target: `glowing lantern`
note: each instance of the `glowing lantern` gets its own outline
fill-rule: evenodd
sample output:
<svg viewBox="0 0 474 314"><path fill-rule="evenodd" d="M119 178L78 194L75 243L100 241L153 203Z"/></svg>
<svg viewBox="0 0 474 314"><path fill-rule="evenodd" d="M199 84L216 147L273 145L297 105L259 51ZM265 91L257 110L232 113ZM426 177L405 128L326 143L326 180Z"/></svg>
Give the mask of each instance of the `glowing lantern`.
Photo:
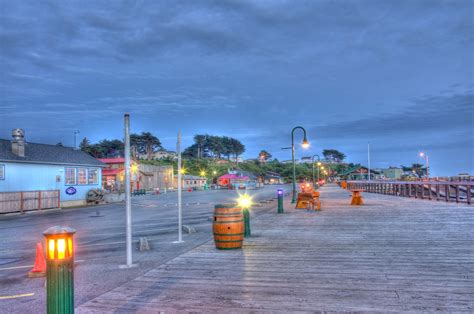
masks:
<svg viewBox="0 0 474 314"><path fill-rule="evenodd" d="M242 196L241 194L238 200L238 204L244 209L248 209L247 208L251 207L252 203L252 201L251 197L247 194L243 194Z"/></svg>
<svg viewBox="0 0 474 314"><path fill-rule="evenodd" d="M73 235L76 231L72 228L59 226L55 226L46 230L43 234L46 240L46 247L47 251L46 254L48 261L56 261L69 260L73 259L74 255Z"/></svg>
<svg viewBox="0 0 474 314"><path fill-rule="evenodd" d="M308 142L307 138L304 138L302 145L303 148L306 149L310 146L309 141Z"/></svg>
<svg viewBox="0 0 474 314"><path fill-rule="evenodd" d="M43 232L46 242L46 249L47 267L46 274L47 278L46 283L46 303L47 313L74 313L74 246L73 237L76 231L70 227L54 226Z"/></svg>

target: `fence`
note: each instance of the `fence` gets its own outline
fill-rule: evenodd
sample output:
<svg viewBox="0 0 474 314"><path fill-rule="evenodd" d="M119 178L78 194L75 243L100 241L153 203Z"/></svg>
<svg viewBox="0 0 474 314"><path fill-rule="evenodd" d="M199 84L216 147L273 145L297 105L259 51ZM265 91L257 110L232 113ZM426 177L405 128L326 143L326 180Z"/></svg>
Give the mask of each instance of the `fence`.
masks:
<svg viewBox="0 0 474 314"><path fill-rule="evenodd" d="M56 208L60 207L60 194L59 190L44 190L42 191L33 191L11 192L0 192L0 214L5 213L18 212L22 212L30 210L38 210L50 208Z"/></svg>
<svg viewBox="0 0 474 314"><path fill-rule="evenodd" d="M425 181L413 182L391 181L347 181L347 189L361 189L366 192L383 194L406 197L411 197L416 198L450 202L464 202L472 205L472 198L473 194L474 182L465 181L449 182Z"/></svg>

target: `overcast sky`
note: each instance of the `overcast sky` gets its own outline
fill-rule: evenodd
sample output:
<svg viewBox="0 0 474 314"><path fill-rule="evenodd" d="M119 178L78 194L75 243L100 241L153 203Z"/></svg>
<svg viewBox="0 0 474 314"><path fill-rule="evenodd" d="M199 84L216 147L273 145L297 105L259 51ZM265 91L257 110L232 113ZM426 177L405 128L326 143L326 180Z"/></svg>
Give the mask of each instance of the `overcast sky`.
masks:
<svg viewBox="0 0 474 314"><path fill-rule="evenodd" d="M25 128L27 141L71 145L75 128L93 142L106 138L122 138L123 113L130 112L133 132L150 131L160 138L167 149L174 150L177 130L182 129L185 146L191 144L193 134L201 133L232 136L241 140L248 148L243 158L255 158L261 149L265 149L281 160L291 159L290 151L280 149L291 144L290 130L297 125L306 127L311 145L310 151L296 151L299 157L319 153L325 148L338 149L347 155L349 161L367 164L367 142L371 144L372 167L398 166L419 162L418 151L425 150L429 156L432 175L450 175L466 172L474 173L473 93L473 0L427 1L363 1L242 1L20 1L0 0L0 138L10 138L11 128ZM301 141L302 133L296 133L297 142Z"/></svg>

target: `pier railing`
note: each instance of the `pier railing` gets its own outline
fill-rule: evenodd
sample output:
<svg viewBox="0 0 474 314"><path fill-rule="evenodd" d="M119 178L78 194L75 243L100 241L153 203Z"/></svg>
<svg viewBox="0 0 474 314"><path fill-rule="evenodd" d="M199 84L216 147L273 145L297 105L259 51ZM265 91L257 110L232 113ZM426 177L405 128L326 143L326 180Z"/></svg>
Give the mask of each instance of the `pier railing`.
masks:
<svg viewBox="0 0 474 314"><path fill-rule="evenodd" d="M347 181L347 189L361 189L366 192L398 196L432 200L472 204L473 202L472 198L474 193L474 182L470 181L458 181L454 182L450 181L417 181L413 182L397 181Z"/></svg>

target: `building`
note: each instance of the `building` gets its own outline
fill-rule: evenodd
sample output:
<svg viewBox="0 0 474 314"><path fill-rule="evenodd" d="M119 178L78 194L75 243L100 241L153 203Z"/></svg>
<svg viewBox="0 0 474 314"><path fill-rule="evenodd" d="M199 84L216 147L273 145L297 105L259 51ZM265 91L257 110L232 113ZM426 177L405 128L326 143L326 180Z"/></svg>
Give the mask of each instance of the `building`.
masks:
<svg viewBox="0 0 474 314"><path fill-rule="evenodd" d="M381 172L386 179L398 180L401 179L404 173L403 169L395 167L390 167L387 169L382 169Z"/></svg>
<svg viewBox="0 0 474 314"><path fill-rule="evenodd" d="M252 173L247 171L237 170L229 170L228 173L218 178L217 183L219 186L224 187L231 189L242 189L255 188L259 186L259 182L257 177Z"/></svg>
<svg viewBox="0 0 474 314"><path fill-rule="evenodd" d="M131 160L131 184L133 190L145 189L145 190L168 189L173 186L173 166L160 166L141 163ZM117 158L110 158L98 159L108 166L103 170L103 188L110 191L124 191L125 174L124 170L125 158L121 157Z"/></svg>
<svg viewBox="0 0 474 314"><path fill-rule="evenodd" d="M162 190L169 189L173 187L173 166L169 165L165 166L152 165L148 164L140 163L138 164L139 174L139 182L142 189L150 190L154 190L158 189Z"/></svg>
<svg viewBox="0 0 474 314"><path fill-rule="evenodd" d="M196 190L207 189L207 178L198 176L188 175L184 175L184 173L181 177L182 185L182 189L194 189ZM173 177L175 178L174 183L175 181L175 188L177 188L178 178L177 174Z"/></svg>
<svg viewBox="0 0 474 314"><path fill-rule="evenodd" d="M368 168L363 166L356 166L340 174L339 175L340 178L344 180L367 180L368 178ZM370 173L370 179L372 180L379 179L381 178L381 174L380 172L375 170L371 170Z"/></svg>
<svg viewBox="0 0 474 314"><path fill-rule="evenodd" d="M264 184L282 184L284 183L284 179L277 173L268 171L268 172L265 173L264 178Z"/></svg>
<svg viewBox="0 0 474 314"><path fill-rule="evenodd" d="M85 205L88 191L92 189L100 189L102 180L102 168L104 164L86 153L69 147L36 143L30 143L26 142L23 129L14 129L12 133L14 139L10 140L0 139L0 194L8 192L11 202L0 202L0 212L2 212L2 205L4 210L12 211Z"/></svg>

